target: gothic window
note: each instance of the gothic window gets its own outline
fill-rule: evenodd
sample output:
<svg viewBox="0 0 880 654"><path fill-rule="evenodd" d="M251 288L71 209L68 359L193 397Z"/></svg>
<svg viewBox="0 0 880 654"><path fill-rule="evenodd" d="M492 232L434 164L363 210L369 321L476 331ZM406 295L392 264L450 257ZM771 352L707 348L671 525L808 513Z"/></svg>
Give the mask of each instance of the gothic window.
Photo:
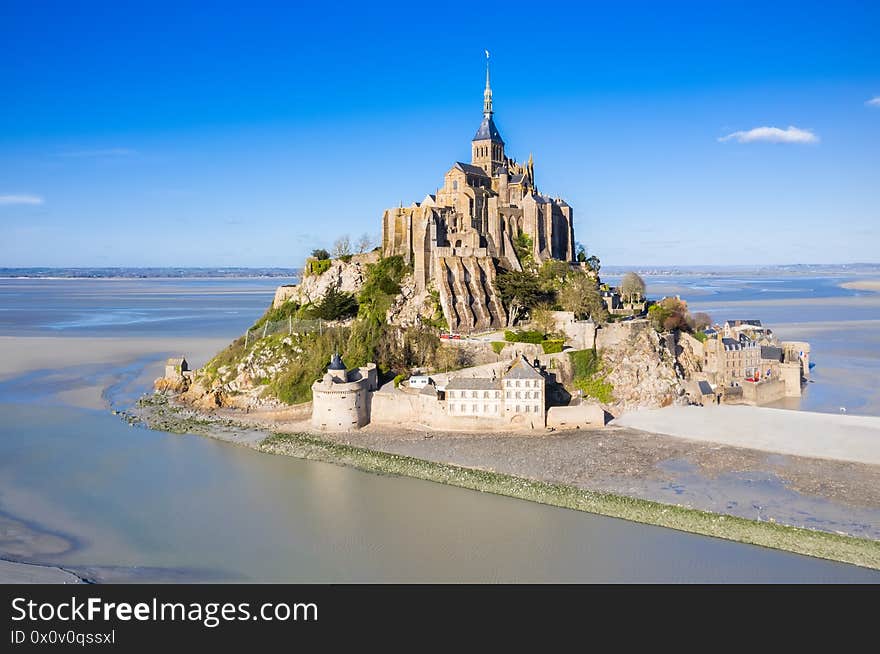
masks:
<svg viewBox="0 0 880 654"><path fill-rule="evenodd" d="M472 411L473 413L477 413L478 409L478 405L474 404L472 406Z"/></svg>
<svg viewBox="0 0 880 654"><path fill-rule="evenodd" d="M465 413L466 411L466 406L465 404L461 404L460 407L460 411L461 413Z"/></svg>
<svg viewBox="0 0 880 654"><path fill-rule="evenodd" d="M477 391L472 391L471 396L473 398L477 398L478 396L478 395Z"/></svg>
<svg viewBox="0 0 880 654"><path fill-rule="evenodd" d="M452 185L453 191L457 191L458 189L458 182L457 180L453 180Z"/></svg>
<svg viewBox="0 0 880 654"><path fill-rule="evenodd" d="M490 396L489 391L484 391L484 399L488 399Z"/></svg>

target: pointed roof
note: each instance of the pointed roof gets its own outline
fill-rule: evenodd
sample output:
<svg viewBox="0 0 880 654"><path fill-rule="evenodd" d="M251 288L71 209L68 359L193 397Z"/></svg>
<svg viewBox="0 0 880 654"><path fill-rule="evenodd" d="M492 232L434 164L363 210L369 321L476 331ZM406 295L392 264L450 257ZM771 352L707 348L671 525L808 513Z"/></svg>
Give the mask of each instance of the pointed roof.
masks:
<svg viewBox="0 0 880 654"><path fill-rule="evenodd" d="M495 125L491 114L484 114L483 120L472 141L489 140L496 143L504 144L504 142L500 135L500 133Z"/></svg>
<svg viewBox="0 0 880 654"><path fill-rule="evenodd" d="M346 370L346 368L338 353L334 353L331 358L328 370Z"/></svg>
<svg viewBox="0 0 880 654"><path fill-rule="evenodd" d="M533 367L531 363L526 359L524 355L520 355L512 364L508 371L504 374L504 378L517 379L540 379L543 377L540 372Z"/></svg>
<svg viewBox="0 0 880 654"><path fill-rule="evenodd" d="M486 49L486 86L484 92L483 120L472 141L489 140L496 143L504 144L499 132L493 121L493 108L492 93L490 85L489 68L489 53Z"/></svg>

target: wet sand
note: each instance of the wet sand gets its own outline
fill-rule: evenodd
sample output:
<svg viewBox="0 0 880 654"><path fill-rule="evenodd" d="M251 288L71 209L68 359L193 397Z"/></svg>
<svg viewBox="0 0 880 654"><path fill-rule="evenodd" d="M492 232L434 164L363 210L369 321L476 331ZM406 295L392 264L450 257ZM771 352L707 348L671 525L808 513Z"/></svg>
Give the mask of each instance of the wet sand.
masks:
<svg viewBox="0 0 880 654"><path fill-rule="evenodd" d="M880 280L858 280L840 284L840 287L853 290L863 290L880 292Z"/></svg>
<svg viewBox="0 0 880 654"><path fill-rule="evenodd" d="M0 583L7 584L76 584L83 583L79 577L71 573L56 567L37 565L0 560Z"/></svg>
<svg viewBox="0 0 880 654"><path fill-rule="evenodd" d="M261 410L246 413L233 409L219 409L206 413L174 403L142 408L133 412L157 429L193 433L261 450L262 437L270 433L307 434L322 441L525 478L685 506L703 510L880 540L880 466L876 465L769 453L761 450L693 440L621 426L553 432L493 433L441 432L373 425L351 433L314 433L308 420L287 418L283 413Z"/></svg>
<svg viewBox="0 0 880 654"><path fill-rule="evenodd" d="M81 382L59 391L56 397L64 403L85 408L106 408L106 402L101 401L101 395L107 384L107 379L112 377L120 365L148 357L168 356L184 354L193 367L202 365L219 350L228 345L228 338L201 338L103 337L99 338L79 337L22 337L0 336L0 381L11 379L30 372L44 370L56 375L60 380L65 378L64 370L82 366L89 366L91 370L106 365L105 375L95 375L102 378L86 386ZM159 359L151 369L143 371L145 376L158 376L163 368Z"/></svg>

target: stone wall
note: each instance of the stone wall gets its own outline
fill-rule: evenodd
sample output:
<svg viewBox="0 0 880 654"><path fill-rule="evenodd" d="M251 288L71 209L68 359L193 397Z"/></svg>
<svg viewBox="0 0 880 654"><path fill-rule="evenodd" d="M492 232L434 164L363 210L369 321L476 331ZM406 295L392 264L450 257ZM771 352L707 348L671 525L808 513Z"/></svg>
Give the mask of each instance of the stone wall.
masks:
<svg viewBox="0 0 880 654"><path fill-rule="evenodd" d="M584 427L601 427L605 425L605 412L601 405L588 403L572 406L559 406L551 407L547 413L546 423L548 428L569 429Z"/></svg>
<svg viewBox="0 0 880 654"><path fill-rule="evenodd" d="M756 382L743 381L741 385L743 394L742 395L743 401L752 404L760 405L780 400L786 396L786 384L782 379Z"/></svg>
<svg viewBox="0 0 880 654"><path fill-rule="evenodd" d="M779 371L781 378L785 385L785 395L788 397L800 397L802 392L801 381L801 376L802 372L800 363L783 363L779 365Z"/></svg>
<svg viewBox="0 0 880 654"><path fill-rule="evenodd" d="M568 311L554 311L552 314L556 325L556 329L564 334L567 342L570 345L575 349L592 349L596 343L597 324L591 320L575 320L574 312Z"/></svg>

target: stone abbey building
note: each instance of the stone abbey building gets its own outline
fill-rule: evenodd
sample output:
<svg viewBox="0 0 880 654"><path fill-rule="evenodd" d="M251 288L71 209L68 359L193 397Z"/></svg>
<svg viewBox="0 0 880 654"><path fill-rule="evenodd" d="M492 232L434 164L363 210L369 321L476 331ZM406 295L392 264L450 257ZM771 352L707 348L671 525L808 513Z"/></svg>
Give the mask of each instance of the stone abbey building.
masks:
<svg viewBox="0 0 880 654"><path fill-rule="evenodd" d="M383 256L401 255L413 268L418 291L433 287L438 291L443 312L451 330L467 332L502 326L506 323L505 311L495 292L494 281L498 267L514 270L523 270L513 244L520 232L529 236L533 247L532 257L539 263L551 258L572 262L575 258L572 208L563 200L542 195L536 186L533 161L530 154L527 164L520 164L505 154L505 144L495 123L487 59L482 123L471 141L471 163L456 162L445 175L443 186L434 195L428 194L420 203L389 209L383 213Z"/></svg>

